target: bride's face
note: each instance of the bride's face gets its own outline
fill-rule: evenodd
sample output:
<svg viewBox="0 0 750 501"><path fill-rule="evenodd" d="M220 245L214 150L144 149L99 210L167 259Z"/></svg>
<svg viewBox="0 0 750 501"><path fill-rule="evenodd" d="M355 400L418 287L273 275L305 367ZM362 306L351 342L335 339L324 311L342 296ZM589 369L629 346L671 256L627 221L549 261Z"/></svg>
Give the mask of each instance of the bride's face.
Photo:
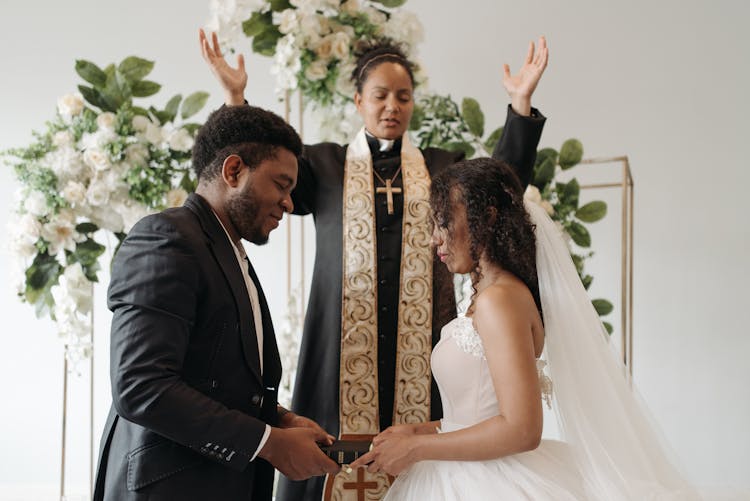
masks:
<svg viewBox="0 0 750 501"><path fill-rule="evenodd" d="M473 271L475 265L471 256L471 248L466 208L462 202L454 201L453 206L453 213L450 221L438 221L433 218L433 230L431 240L439 258L447 267L450 272L464 274Z"/></svg>

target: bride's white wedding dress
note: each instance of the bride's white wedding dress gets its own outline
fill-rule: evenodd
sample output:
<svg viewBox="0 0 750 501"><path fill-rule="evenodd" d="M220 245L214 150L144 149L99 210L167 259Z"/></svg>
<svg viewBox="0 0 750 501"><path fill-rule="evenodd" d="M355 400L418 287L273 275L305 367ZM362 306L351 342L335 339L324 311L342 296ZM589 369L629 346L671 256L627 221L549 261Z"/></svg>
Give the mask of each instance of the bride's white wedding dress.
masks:
<svg viewBox="0 0 750 501"><path fill-rule="evenodd" d="M545 329L545 357L552 383L552 401L562 441L544 440L536 450L486 461L424 461L416 463L396 479L386 496L385 501L526 500L691 500L700 498L672 464L667 447L649 421L647 411L639 402L628 382L622 364L611 350L599 319L577 274L559 230L540 207L527 203L526 207L536 228L538 277ZM500 412L481 340L470 318L459 317L444 327L432 357L432 368L440 390L444 411L440 432L445 433L476 424Z"/></svg>
<svg viewBox="0 0 750 501"><path fill-rule="evenodd" d="M399 477L389 490L386 500L428 500L432 501L453 500L563 500L585 499L585 492L579 475L574 466L568 446L559 441L543 440L540 446L532 451L487 461L425 461L417 463ZM440 341L433 350L432 369L440 390L445 417L441 420L441 432L454 431L480 422L498 414L498 404L480 337L473 327L471 317L458 317L443 328Z"/></svg>

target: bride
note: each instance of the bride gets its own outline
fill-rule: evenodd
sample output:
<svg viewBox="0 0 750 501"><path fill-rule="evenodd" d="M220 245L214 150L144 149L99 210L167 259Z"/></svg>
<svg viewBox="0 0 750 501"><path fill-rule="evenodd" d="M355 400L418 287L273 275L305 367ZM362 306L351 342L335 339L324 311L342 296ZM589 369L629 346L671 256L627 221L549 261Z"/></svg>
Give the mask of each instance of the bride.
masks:
<svg viewBox="0 0 750 501"><path fill-rule="evenodd" d="M697 499L697 495L674 468L625 379L623 368L608 346L601 323L579 279L557 227L539 206L523 203L517 178L504 163L488 158L460 162L433 177L431 191L434 227L432 241L440 258L452 273L471 273L475 293L467 313L446 325L432 355L432 368L443 400L444 416L440 421L391 427L373 439L373 449L350 466L398 475L385 500L576 499L616 500ZM542 440L542 397L553 403L563 441ZM545 356L550 378L543 374Z"/></svg>

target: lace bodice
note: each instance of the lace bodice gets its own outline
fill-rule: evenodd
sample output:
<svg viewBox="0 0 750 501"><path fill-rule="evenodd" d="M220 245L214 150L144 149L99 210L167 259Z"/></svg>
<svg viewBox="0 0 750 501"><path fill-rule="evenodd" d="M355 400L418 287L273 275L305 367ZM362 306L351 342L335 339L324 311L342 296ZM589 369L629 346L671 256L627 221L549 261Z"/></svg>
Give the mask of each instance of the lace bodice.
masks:
<svg viewBox="0 0 750 501"><path fill-rule="evenodd" d="M432 352L432 369L439 388L443 406L444 420L461 425L472 425L498 414L499 407L480 336L474 328L471 317L458 317L443 327L440 341ZM549 399L551 388L549 380L543 373L544 361L538 359L537 367L545 400Z"/></svg>

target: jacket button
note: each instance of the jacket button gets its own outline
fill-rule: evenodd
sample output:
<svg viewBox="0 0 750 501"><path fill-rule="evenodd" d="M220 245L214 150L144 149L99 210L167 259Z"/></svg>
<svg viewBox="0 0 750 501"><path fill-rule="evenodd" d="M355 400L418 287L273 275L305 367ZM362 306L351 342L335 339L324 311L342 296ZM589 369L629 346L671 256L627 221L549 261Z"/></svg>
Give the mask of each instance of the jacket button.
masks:
<svg viewBox="0 0 750 501"><path fill-rule="evenodd" d="M251 398L251 404L255 406L259 405L261 401L261 396L257 394L253 394Z"/></svg>

